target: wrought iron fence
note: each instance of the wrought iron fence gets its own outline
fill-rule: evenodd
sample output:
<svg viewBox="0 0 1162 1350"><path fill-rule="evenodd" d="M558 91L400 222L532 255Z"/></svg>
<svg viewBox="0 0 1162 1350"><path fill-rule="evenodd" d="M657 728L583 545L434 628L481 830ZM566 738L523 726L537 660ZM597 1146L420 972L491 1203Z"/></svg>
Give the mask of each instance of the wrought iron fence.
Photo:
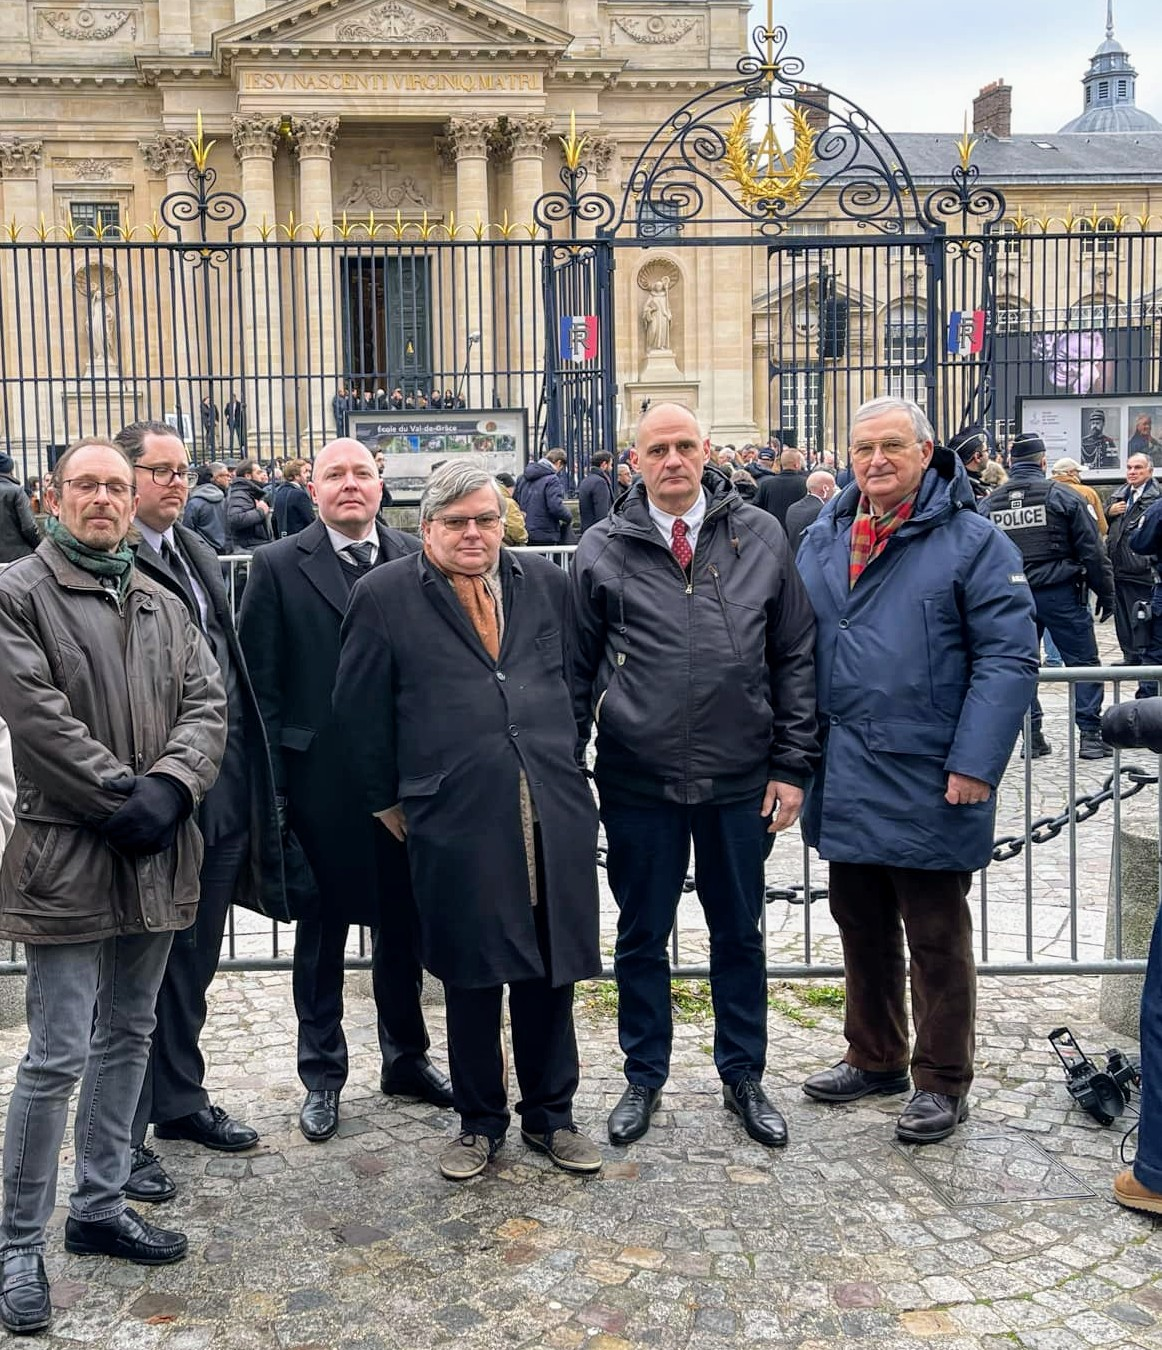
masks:
<svg viewBox="0 0 1162 1350"><path fill-rule="evenodd" d="M1162 795L1158 791L1159 757L1142 752L1116 752L1112 759L1091 764L1078 759L1072 733L1078 682L1105 681L1115 701L1131 693L1138 680L1162 677L1158 667L1042 669L1039 679L1046 729L1058 749L1051 759L1026 760L1015 755L998 790L997 834L992 865L977 874L971 896L978 967L984 974L1013 975L1141 973L1146 959L1124 951L1124 908L1121 843L1124 802L1140 794L1146 799L1155 828L1162 829ZM826 907L826 866L801 842L797 833L779 839L767 865L767 907L763 923L771 978L833 978L843 975L838 935ZM294 939L293 926L281 926L234 909L223 943L221 970L290 970ZM679 978L703 978L709 973L707 937L692 879L688 879L670 946L672 973ZM617 909L603 887L601 927L604 949L612 954ZM353 969L370 965L366 933L353 934L346 963ZM16 946L9 947L0 975L24 972ZM604 976L613 974L608 959Z"/></svg>

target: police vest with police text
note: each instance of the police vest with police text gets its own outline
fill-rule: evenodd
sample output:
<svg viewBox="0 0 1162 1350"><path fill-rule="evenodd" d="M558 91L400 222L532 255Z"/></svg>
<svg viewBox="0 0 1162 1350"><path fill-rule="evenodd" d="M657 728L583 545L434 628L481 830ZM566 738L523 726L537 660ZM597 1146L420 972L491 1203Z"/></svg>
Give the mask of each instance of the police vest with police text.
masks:
<svg viewBox="0 0 1162 1350"><path fill-rule="evenodd" d="M1009 482L992 493L982 505L982 509L999 529L1004 531L1021 552L1026 571L1040 564L1056 562L1070 558L1071 550L1066 519L1061 513L1050 509L1049 498L1056 485L1044 478L1021 478Z"/></svg>

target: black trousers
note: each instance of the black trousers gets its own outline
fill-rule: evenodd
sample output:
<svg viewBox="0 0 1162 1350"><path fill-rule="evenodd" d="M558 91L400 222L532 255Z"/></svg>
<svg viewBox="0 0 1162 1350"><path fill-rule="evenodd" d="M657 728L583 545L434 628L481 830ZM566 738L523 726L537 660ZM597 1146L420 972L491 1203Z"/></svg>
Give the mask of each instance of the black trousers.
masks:
<svg viewBox="0 0 1162 1350"><path fill-rule="evenodd" d="M915 1088L957 1096L965 1096L972 1081L975 1044L976 973L972 945L972 925L967 899L972 873L832 862L830 866L829 895L831 911L839 927L843 946L846 981L845 1035L850 1046L845 1060L857 1068L876 1071L901 1070L909 1063L903 932L907 932L915 1045L910 1061Z"/></svg>
<svg viewBox="0 0 1162 1350"><path fill-rule="evenodd" d="M1114 617L1117 639L1125 662L1133 664L1145 664L1144 658L1150 637L1151 621L1139 622L1135 621L1135 610L1139 604L1144 604L1146 613L1150 614L1154 587L1148 578L1141 581L1117 579L1115 583L1115 608Z"/></svg>
<svg viewBox="0 0 1162 1350"><path fill-rule="evenodd" d="M348 1078L348 1051L342 1025L343 1011L344 957L350 924L330 918L317 916L297 921L293 961L292 992L298 1023L297 1067L301 1081L308 1090L340 1090ZM372 928L372 984L377 1013L377 1032L384 1074L390 1071L396 1060L425 1057L430 1044L420 1004L422 973L416 953L414 922L409 913L387 912L381 924Z"/></svg>
<svg viewBox="0 0 1162 1350"><path fill-rule="evenodd" d="M579 1062L573 1018L574 985L551 986L549 975L535 980L515 982L508 987L514 1067L522 1099L515 1104L523 1129L534 1134L545 1134L572 1124L572 1104L579 1081ZM504 1088L501 1046L503 986L468 988L445 985L450 1077L462 1131L502 1140L511 1121ZM547 971L549 965L543 903L536 908L537 938Z"/></svg>
<svg viewBox="0 0 1162 1350"><path fill-rule="evenodd" d="M198 1041L207 1016L206 995L217 969L228 913L240 871L250 850L246 835L235 835L207 846L200 875L201 894L194 925L175 935L157 1000L157 1023L133 1126L132 1144L143 1143L148 1124L176 1119L208 1107L210 1099L203 1085L205 1065Z"/></svg>

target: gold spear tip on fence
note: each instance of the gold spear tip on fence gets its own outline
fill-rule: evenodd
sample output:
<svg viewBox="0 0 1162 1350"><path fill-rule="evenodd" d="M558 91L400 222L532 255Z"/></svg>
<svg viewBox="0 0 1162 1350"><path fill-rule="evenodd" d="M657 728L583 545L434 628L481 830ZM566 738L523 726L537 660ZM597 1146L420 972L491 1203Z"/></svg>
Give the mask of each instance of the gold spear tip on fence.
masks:
<svg viewBox="0 0 1162 1350"><path fill-rule="evenodd" d="M204 137L202 113L199 107L196 116L196 138L186 141L191 152L195 168L200 173L204 173L206 168L210 151L217 141L206 143Z"/></svg>
<svg viewBox="0 0 1162 1350"><path fill-rule="evenodd" d="M967 171L970 167L973 151L978 143L976 139L970 137L968 130L967 112L964 118L964 124L962 136L956 143L961 169Z"/></svg>
<svg viewBox="0 0 1162 1350"><path fill-rule="evenodd" d="M575 172L580 166L582 154L589 141L588 135L577 136L575 110L571 110L569 136L560 138L566 166L571 172Z"/></svg>

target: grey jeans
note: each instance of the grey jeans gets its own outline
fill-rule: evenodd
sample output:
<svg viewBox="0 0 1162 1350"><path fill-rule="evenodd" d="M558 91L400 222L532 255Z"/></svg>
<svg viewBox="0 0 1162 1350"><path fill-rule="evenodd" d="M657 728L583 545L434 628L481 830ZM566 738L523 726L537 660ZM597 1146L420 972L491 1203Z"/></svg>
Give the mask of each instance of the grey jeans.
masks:
<svg viewBox="0 0 1162 1350"><path fill-rule="evenodd" d="M3 1154L3 1206L0 1221L0 1255L14 1248L43 1252L46 1226L55 1206L59 1158L72 1090L81 1081L75 1124L75 1187L68 1207L73 1218L94 1221L115 1216L126 1207L122 1189L129 1172L131 1124L141 1088L155 1022L155 1005L173 936L165 933L109 938L98 942L26 946L29 1048L18 1069L7 1117Z"/></svg>

